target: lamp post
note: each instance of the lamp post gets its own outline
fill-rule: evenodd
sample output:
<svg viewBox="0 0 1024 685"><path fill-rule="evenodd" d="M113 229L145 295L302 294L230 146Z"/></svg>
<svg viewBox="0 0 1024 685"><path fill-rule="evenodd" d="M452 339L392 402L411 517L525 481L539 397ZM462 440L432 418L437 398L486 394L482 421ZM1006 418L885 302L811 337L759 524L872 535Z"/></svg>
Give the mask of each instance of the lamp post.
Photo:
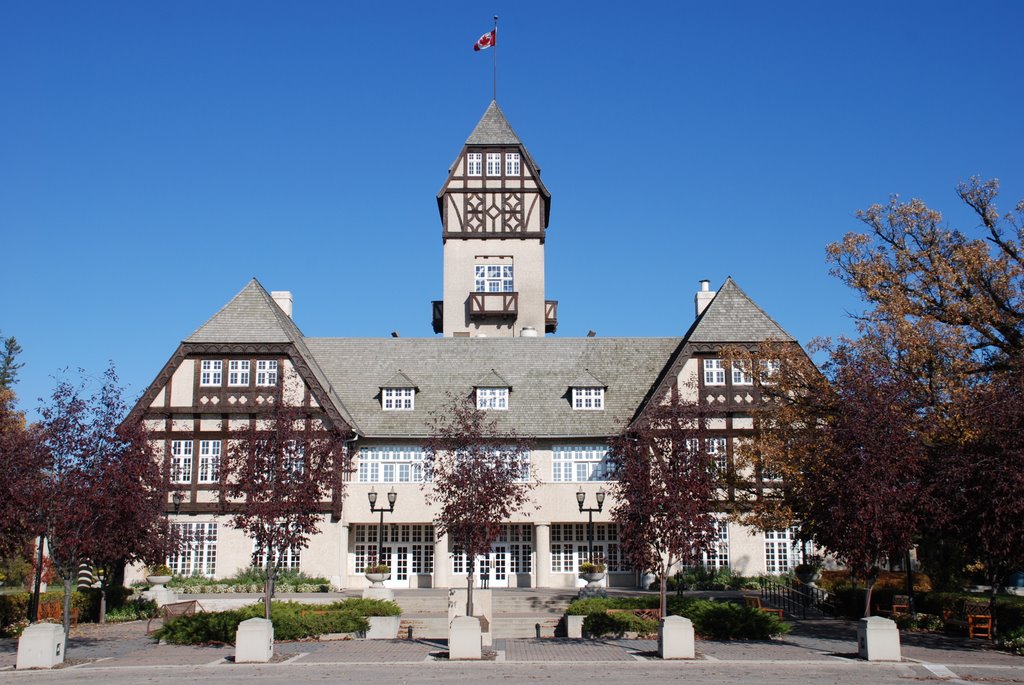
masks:
<svg viewBox="0 0 1024 685"><path fill-rule="evenodd" d="M588 527L587 531L588 537L588 561L593 562L593 513L602 511L606 495L605 491L600 488L596 494L597 507L593 507L585 508L584 505L586 497L586 493L581 488L576 494L580 513L588 513Z"/></svg>
<svg viewBox="0 0 1024 685"><path fill-rule="evenodd" d="M376 503L378 495L374 488L367 493L370 506L371 514L376 513L380 513L380 520L377 535L378 539L376 563L381 564L383 525L384 513L393 513L397 498L397 494L393 488L387 493L388 507L384 507L376 508Z"/></svg>

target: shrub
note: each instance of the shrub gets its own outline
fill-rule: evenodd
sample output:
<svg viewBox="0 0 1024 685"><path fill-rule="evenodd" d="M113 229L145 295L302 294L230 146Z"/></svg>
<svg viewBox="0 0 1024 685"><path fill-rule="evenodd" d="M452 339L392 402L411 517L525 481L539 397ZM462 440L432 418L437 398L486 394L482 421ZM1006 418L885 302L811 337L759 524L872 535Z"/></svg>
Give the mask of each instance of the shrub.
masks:
<svg viewBox="0 0 1024 685"><path fill-rule="evenodd" d="M360 598L351 598L323 606L324 610L348 612L368 617L389 616L401 615L401 607L395 602L387 600Z"/></svg>
<svg viewBox="0 0 1024 685"><path fill-rule="evenodd" d="M292 602L273 602L271 612L276 640L294 640L329 633L341 633L367 631L370 625L362 611L389 612L402 611L393 602L357 599L345 601L323 606L303 604ZM262 617L264 610L261 603L235 610L220 612L204 612L172 619L154 633L155 638L178 644L233 643L239 623L250 618ZM398 615L394 613L373 613L367 615Z"/></svg>
<svg viewBox="0 0 1024 685"><path fill-rule="evenodd" d="M934 614L922 613L918 613L912 617L910 614L896 614L892 617L900 630L915 631L925 631L932 632L941 631L945 625L942 617Z"/></svg>
<svg viewBox="0 0 1024 685"><path fill-rule="evenodd" d="M593 636L606 636L621 637L628 632L637 633L640 637L657 633L659 625L658 621L641 618L631 613L617 613L611 614L604 612L588 614L583 623L583 630Z"/></svg>
<svg viewBox="0 0 1024 685"><path fill-rule="evenodd" d="M1019 655L1024 656L1024 625L1006 633L1004 637L1000 639L998 644L999 648L1006 650Z"/></svg>
<svg viewBox="0 0 1024 685"><path fill-rule="evenodd" d="M588 598L575 600L569 604L566 613L572 615L588 615L605 612L609 609L629 609L658 608L659 598L655 596L636 596L630 597Z"/></svg>
<svg viewBox="0 0 1024 685"><path fill-rule="evenodd" d="M175 577L168 584L173 590L182 594L253 593L263 593L267 576L265 570L254 566L239 570L233 577L222 579L215 579L199 576ZM297 571L281 571L276 575L275 586L277 592L329 592L331 588L330 582L324 577L312 577Z"/></svg>
<svg viewBox="0 0 1024 685"><path fill-rule="evenodd" d="M13 631L12 627L26 621L27 617L30 598L30 592L20 592L0 595L0 636L12 636ZM99 606L99 591L91 589L87 592L72 592L72 607L78 609L80 622L97 621ZM40 605L53 602L62 604L64 595L62 591L57 590L40 593ZM120 593L113 593L120 598L124 596ZM130 589L126 589L125 593L131 593Z"/></svg>
<svg viewBox="0 0 1024 685"><path fill-rule="evenodd" d="M726 602L718 602L707 600L696 600L682 610L687 613L680 613L693 621L695 632L704 637L719 640L744 639L763 640L790 632L790 626L781 620L774 614L752 607Z"/></svg>
<svg viewBox="0 0 1024 685"><path fill-rule="evenodd" d="M119 607L116 607L107 612L106 617L107 622L114 623L119 623L152 618L156 616L158 608L155 602L140 599L138 600L130 601Z"/></svg>
<svg viewBox="0 0 1024 685"><path fill-rule="evenodd" d="M173 570L165 564L158 564L148 568L148 575L155 576L173 576Z"/></svg>

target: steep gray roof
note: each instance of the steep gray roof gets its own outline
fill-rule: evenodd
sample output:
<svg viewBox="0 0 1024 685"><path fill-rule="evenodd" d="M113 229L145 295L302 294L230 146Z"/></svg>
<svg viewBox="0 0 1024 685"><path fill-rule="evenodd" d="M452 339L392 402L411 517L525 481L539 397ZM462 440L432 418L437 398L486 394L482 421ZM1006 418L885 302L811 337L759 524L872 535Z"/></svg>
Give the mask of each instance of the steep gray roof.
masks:
<svg viewBox="0 0 1024 685"><path fill-rule="evenodd" d="M380 385L381 388L386 388L390 389L399 388L411 388L418 389L417 384L413 382L410 378L399 369L392 377Z"/></svg>
<svg viewBox="0 0 1024 685"><path fill-rule="evenodd" d="M569 383L569 387L574 388L603 388L608 386L606 384L589 372L589 369L585 369L582 373L577 376L573 381Z"/></svg>
<svg viewBox="0 0 1024 685"><path fill-rule="evenodd" d="M686 340L694 342L739 343L758 343L770 338L778 340L796 340L746 295L729 276L688 334Z"/></svg>
<svg viewBox="0 0 1024 685"><path fill-rule="evenodd" d="M427 435L430 413L446 404L448 391L460 396L470 396L476 383L493 369L513 387L508 410L492 412L502 429L514 428L520 434L541 437L579 436L597 438L615 434L626 425L682 340L678 338L520 338L364 339L306 338L307 346L360 428L360 432L367 437L419 437ZM390 377L399 366L419 384L414 411L382 411L379 394L380 379ZM604 411L573 411L568 386L586 369L599 376L607 386Z"/></svg>
<svg viewBox="0 0 1024 685"><path fill-rule="evenodd" d="M188 343L206 343L211 342L236 343L261 342L265 343L290 342L302 338L302 334L289 316L285 314L258 281L254 277L243 289L198 329L184 340Z"/></svg>
<svg viewBox="0 0 1024 685"><path fill-rule="evenodd" d="M465 143L467 145L522 145L521 141L508 122L496 101L492 101Z"/></svg>
<svg viewBox="0 0 1024 685"><path fill-rule="evenodd" d="M473 384L473 388L508 388L513 386L509 382L492 368L492 369L481 376Z"/></svg>

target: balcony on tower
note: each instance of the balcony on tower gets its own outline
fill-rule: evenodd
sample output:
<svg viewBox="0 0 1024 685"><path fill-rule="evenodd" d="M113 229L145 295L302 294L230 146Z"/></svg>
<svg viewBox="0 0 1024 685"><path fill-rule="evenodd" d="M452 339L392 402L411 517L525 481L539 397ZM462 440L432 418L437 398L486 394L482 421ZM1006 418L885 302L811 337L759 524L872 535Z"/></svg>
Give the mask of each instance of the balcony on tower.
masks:
<svg viewBox="0 0 1024 685"><path fill-rule="evenodd" d="M545 300L545 333L555 333L557 329L557 313L558 301L552 300Z"/></svg>
<svg viewBox="0 0 1024 685"><path fill-rule="evenodd" d="M518 292L472 292L469 296L469 318L476 319L497 317L506 318L516 318L518 314Z"/></svg>

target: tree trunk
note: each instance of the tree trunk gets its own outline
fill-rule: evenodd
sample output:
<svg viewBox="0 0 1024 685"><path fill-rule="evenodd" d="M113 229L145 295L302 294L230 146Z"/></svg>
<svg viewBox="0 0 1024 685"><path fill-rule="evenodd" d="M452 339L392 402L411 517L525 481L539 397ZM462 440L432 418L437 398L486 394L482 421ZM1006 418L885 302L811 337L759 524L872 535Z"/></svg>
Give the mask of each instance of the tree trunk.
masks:
<svg viewBox="0 0 1024 685"><path fill-rule="evenodd" d="M875 577L872 575L867 575L865 583L865 607L863 616L866 618L871 616L871 602L874 583L875 585Z"/></svg>
<svg viewBox="0 0 1024 685"><path fill-rule="evenodd" d="M106 624L106 613L108 590L108 584L105 582L101 582L101 589L99 613L98 623L102 624Z"/></svg>
<svg viewBox="0 0 1024 685"><path fill-rule="evenodd" d="M265 614L264 618L271 621L271 602L273 593L274 575L273 552L268 548L267 553L265 591L264 604Z"/></svg>
<svg viewBox="0 0 1024 685"><path fill-rule="evenodd" d="M44 558L44 549L45 535L40 535L39 540L38 555L34 577L34 583L32 595L29 607L29 614L28 618L31 624L38 621L38 610L39 606L42 577L42 570Z"/></svg>
<svg viewBox="0 0 1024 685"><path fill-rule="evenodd" d="M905 556L906 578L906 589L909 605L909 612L912 617L916 617L916 608L914 600L913 579L913 572L911 562L911 557L910 550L908 549Z"/></svg>
<svg viewBox="0 0 1024 685"><path fill-rule="evenodd" d="M990 596L989 603L989 615L991 616L992 626L991 632L993 642L997 639L998 633L996 603L996 599L999 586L999 580L1003 575L1000 570L991 566L987 565L989 569Z"/></svg>
<svg viewBox="0 0 1024 685"><path fill-rule="evenodd" d="M467 599L466 616L473 616L474 607L473 606L473 585L475 569L475 557L469 557L467 560Z"/></svg>
<svg viewBox="0 0 1024 685"><path fill-rule="evenodd" d="M660 573L659 604L661 615L664 618L667 614L667 587L668 570L667 566L663 566L659 569Z"/></svg>
<svg viewBox="0 0 1024 685"><path fill-rule="evenodd" d="M63 610L63 624L65 635L65 645L69 636L70 630L70 625L71 603L73 587L73 583L70 572L63 580L64 591Z"/></svg>

